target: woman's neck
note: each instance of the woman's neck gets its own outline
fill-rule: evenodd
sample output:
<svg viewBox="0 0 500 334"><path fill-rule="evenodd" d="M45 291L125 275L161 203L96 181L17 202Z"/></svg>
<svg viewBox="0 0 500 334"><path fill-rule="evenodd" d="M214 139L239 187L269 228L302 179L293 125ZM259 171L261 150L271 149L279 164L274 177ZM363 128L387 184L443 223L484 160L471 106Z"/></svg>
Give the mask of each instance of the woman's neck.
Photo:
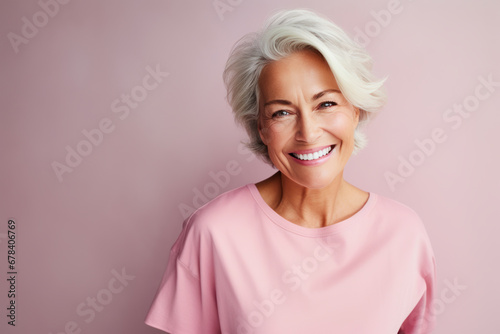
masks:
<svg viewBox="0 0 500 334"><path fill-rule="evenodd" d="M298 225L311 228L319 228L334 224L348 218L361 209L366 202L369 194L353 186L344 180L342 173L329 185L320 189L311 189L303 186L288 178L279 171L269 178L257 184L257 186L263 198L271 208L284 218Z"/></svg>

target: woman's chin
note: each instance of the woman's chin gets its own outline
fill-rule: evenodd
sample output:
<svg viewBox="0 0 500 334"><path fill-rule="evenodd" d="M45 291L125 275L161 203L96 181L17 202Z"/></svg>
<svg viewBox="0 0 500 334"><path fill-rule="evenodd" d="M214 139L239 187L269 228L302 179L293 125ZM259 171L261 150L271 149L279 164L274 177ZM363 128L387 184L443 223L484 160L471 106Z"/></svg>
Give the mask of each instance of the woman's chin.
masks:
<svg viewBox="0 0 500 334"><path fill-rule="evenodd" d="M311 173L311 174L307 173L310 175L297 175L290 178L290 180L301 186L311 189L322 189L332 185L337 178L341 174L336 174L330 173L325 175Z"/></svg>

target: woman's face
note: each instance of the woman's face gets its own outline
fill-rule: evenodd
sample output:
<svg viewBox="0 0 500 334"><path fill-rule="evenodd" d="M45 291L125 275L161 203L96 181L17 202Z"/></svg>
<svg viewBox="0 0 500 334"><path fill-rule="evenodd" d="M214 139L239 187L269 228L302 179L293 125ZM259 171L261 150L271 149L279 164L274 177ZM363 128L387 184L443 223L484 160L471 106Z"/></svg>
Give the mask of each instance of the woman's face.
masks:
<svg viewBox="0 0 500 334"><path fill-rule="evenodd" d="M323 57L312 51L304 50L264 66L259 79L260 98L259 107L259 132L263 142L267 145L270 158L273 163L286 177L303 186L314 189L319 189L329 185L336 179L342 178L343 169L352 153L354 145L354 131L359 121L359 110L344 98L330 69Z"/></svg>

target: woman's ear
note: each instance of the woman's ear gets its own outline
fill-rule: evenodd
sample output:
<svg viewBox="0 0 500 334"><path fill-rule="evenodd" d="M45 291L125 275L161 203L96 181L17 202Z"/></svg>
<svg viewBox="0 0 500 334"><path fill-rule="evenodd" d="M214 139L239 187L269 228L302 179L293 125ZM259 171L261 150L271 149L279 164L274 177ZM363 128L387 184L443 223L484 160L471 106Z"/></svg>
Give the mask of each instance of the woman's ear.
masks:
<svg viewBox="0 0 500 334"><path fill-rule="evenodd" d="M357 107L352 107L354 108L355 116L354 114L355 127L357 127L359 123L360 113L360 109Z"/></svg>

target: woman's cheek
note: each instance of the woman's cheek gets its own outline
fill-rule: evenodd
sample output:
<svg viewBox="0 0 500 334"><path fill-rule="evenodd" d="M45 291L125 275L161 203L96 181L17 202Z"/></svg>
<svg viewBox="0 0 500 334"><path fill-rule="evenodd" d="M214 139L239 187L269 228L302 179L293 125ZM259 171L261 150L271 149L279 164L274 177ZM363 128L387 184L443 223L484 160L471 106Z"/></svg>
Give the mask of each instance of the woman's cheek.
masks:
<svg viewBox="0 0 500 334"><path fill-rule="evenodd" d="M329 128L334 135L340 139L348 137L353 136L355 127L355 123L351 115L341 112L332 116L329 122L330 125Z"/></svg>

